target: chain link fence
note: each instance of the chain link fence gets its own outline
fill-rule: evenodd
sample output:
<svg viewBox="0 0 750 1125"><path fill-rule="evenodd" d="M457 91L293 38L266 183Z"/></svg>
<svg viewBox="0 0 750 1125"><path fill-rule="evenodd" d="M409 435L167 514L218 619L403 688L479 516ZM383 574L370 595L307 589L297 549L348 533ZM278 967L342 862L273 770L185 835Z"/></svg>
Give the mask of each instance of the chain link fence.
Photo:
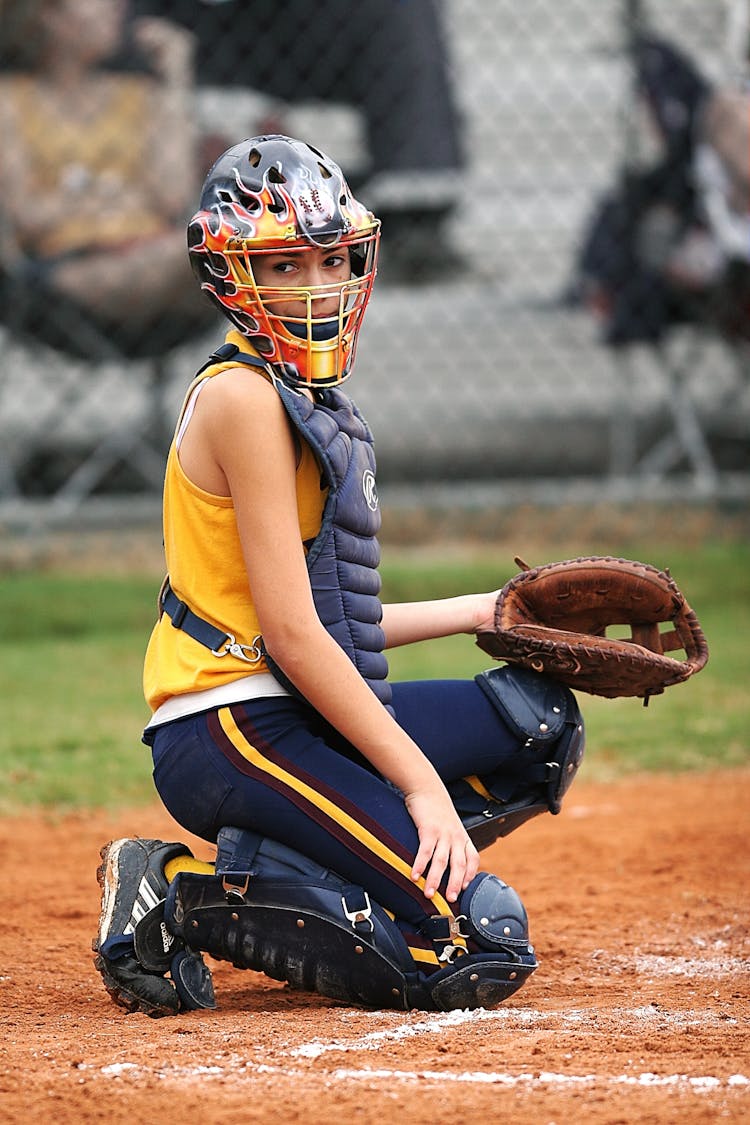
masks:
<svg viewBox="0 0 750 1125"><path fill-rule="evenodd" d="M3 0L1 225L0 502L13 506L50 498L67 511L94 495L158 495L169 428L189 379L224 332L210 310L196 313L184 249L184 227L211 159L242 137L273 130L302 137L340 162L358 196L383 218L382 265L350 388L376 433L381 484L393 491L429 482L468 495L473 487L501 490L620 486L625 493L674 485L706 495L744 495L750 472L748 358L750 287L748 3L729 0L442 0L133 0L113 26L114 0Z"/></svg>

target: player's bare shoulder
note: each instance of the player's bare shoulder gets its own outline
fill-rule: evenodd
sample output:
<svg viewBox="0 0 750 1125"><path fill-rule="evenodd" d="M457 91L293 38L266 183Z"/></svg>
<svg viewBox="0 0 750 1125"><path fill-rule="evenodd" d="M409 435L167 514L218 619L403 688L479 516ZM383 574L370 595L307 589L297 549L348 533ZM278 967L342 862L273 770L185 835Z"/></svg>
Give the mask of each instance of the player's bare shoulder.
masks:
<svg viewBox="0 0 750 1125"><path fill-rule="evenodd" d="M229 480L232 466L246 478L251 471L252 463L269 457L280 458L282 449L290 443L289 426L282 402L272 383L260 373L242 368L231 368L207 379L196 400L189 422L183 433L179 454L180 465L194 484L208 492L219 495L227 495L232 491Z"/></svg>
<svg viewBox="0 0 750 1125"><path fill-rule="evenodd" d="M273 385L272 381L261 372L244 367L228 368L211 377L202 391L196 409L196 415L201 414L203 421L210 427L216 424L223 433L237 425L254 429L285 424L285 411L279 395Z"/></svg>

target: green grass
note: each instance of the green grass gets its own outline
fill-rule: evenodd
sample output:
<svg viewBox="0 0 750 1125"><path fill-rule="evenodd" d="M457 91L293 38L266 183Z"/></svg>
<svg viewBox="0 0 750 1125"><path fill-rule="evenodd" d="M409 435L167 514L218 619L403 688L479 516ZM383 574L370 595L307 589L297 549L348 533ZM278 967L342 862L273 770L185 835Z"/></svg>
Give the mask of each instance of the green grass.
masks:
<svg viewBox="0 0 750 1125"><path fill-rule="evenodd" d="M646 708L639 699L606 700L583 694L578 697L587 725L587 755L584 774L592 778L603 779L635 771L690 770L747 765L750 761L750 733L747 720L750 683L750 657L747 640L750 623L750 544L726 543L665 551L648 544L621 544L620 554L668 568L696 612L709 642L710 659L702 673L652 699ZM516 571L513 565L497 579L497 568L491 557L484 553L471 562L430 564L417 573L408 561L386 572L386 592L392 601L407 598L415 580L420 597L439 597L461 589L493 588L493 577L501 583ZM394 679L470 675L488 666L487 659L468 638L458 637L411 646L390 654L391 673Z"/></svg>
<svg viewBox="0 0 750 1125"><path fill-rule="evenodd" d="M36 804L63 809L144 802L152 796L149 752L139 739L148 715L141 692L141 665L147 637L154 620L158 580L138 577L109 579L45 574L4 575L0 584L0 634L4 641L3 672L4 685L3 720L0 730L0 771L6 780L0 798L0 810Z"/></svg>
<svg viewBox="0 0 750 1125"><path fill-rule="evenodd" d="M154 618L158 578L141 576L104 578L43 572L5 575L0 579L0 635L3 640L3 714L0 726L0 811L11 812L30 806L65 809L142 803L153 798L149 752L139 739L147 714L141 693L141 668L144 649ZM635 699L607 700L580 695L589 734L584 776L602 779L642 770L692 770L747 765L750 760L750 737L747 720L750 619L750 545L733 542L665 550L646 543L618 544L618 553L669 568L697 613L708 639L712 655L704 672L652 699L648 709ZM386 600L415 600L496 587L516 571L512 561L498 574L498 550L435 548L429 552L387 551L383 572ZM473 676L489 663L470 637L456 637L391 652L393 679Z"/></svg>

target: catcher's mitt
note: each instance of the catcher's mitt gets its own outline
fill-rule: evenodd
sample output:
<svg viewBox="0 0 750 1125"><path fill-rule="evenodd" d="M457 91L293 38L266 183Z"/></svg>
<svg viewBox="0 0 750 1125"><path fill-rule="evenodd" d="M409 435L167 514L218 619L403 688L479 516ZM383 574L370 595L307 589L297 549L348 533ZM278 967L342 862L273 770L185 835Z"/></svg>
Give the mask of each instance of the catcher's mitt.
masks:
<svg viewBox="0 0 750 1125"><path fill-rule="evenodd" d="M668 572L640 562L608 557L584 557L530 568L518 558L514 559L523 571L507 582L496 599L494 630L477 633L477 645L493 657L545 673L575 689L610 698L635 696L643 698L646 705L650 696L660 694L668 686L685 681L704 666L708 658L708 646L696 616ZM629 637L606 637L607 626L629 626ZM675 650L684 650L685 659L664 655ZM660 623L670 623L673 628L660 632Z"/></svg>

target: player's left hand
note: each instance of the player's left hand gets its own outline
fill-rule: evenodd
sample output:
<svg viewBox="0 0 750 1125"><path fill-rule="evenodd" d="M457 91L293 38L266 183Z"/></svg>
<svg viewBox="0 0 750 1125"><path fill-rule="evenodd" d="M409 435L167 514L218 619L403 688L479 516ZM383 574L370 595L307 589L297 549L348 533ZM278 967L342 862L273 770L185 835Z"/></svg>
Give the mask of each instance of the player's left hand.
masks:
<svg viewBox="0 0 750 1125"><path fill-rule="evenodd" d="M433 899L447 870L449 876L444 897L450 902L455 902L477 873L479 865L479 856L446 791L445 797L432 791L418 790L405 796L405 803L419 834L419 848L410 872L415 881L423 877L425 881L424 893L427 899Z"/></svg>

